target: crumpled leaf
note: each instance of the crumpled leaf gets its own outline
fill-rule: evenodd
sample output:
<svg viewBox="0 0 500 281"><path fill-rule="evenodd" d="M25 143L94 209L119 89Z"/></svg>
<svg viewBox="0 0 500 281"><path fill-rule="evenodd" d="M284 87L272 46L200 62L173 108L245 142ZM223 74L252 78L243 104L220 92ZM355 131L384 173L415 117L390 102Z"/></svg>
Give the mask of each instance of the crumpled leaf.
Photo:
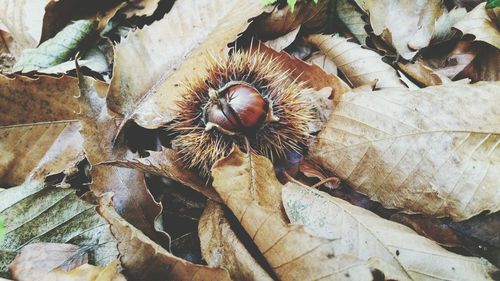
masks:
<svg viewBox="0 0 500 281"><path fill-rule="evenodd" d="M229 221L225 216L222 206L210 200L200 219L198 230L203 258L205 259L210 266L219 266L227 269L233 280L257 280L268 281L273 280L249 252L245 247L238 237L239 236L232 228Z"/></svg>
<svg viewBox="0 0 500 281"><path fill-rule="evenodd" d="M265 43L266 45L267 46L279 52L283 50L292 44L294 40L295 40L300 29L300 26L295 29L289 32L284 35L274 39L270 40Z"/></svg>
<svg viewBox="0 0 500 281"><path fill-rule="evenodd" d="M418 51L418 50L428 46L435 30L437 20L447 13L446 9L442 1L424 0L403 0L399 1L385 0L354 0L362 9L369 14L371 25L375 34L381 36L388 44L393 46L400 55L407 60L411 60ZM441 18L440 23L447 20Z"/></svg>
<svg viewBox="0 0 500 281"><path fill-rule="evenodd" d="M370 50L361 48L361 46L355 43L349 42L344 38L338 36L322 35L311 35L307 39L316 46L331 59L332 59L353 86L356 87L376 82L376 88L406 88L397 75L396 71L389 65L381 61L382 57L375 52Z"/></svg>
<svg viewBox="0 0 500 281"><path fill-rule="evenodd" d="M352 205L345 201L308 187L291 183L284 186L282 195L284 207L292 223L301 224L309 231L331 239L336 254L349 254L380 265L386 263L385 268L390 268L390 272L385 270L386 278L394 280L425 280L430 277L434 280L492 280L488 273L496 268L484 259L472 257L465 257L445 250L436 243L417 234L409 228L381 218L371 212L359 207Z"/></svg>
<svg viewBox="0 0 500 281"><path fill-rule="evenodd" d="M125 277L117 271L119 266L119 262L120 261L116 260L103 267L95 266L89 264L85 264L78 267L68 272L60 269L57 269L46 274L40 276L37 280L44 281L51 281L55 280L60 281L126 281Z"/></svg>
<svg viewBox="0 0 500 281"><path fill-rule="evenodd" d="M98 211L110 224L113 235L118 241L118 249L120 253L120 259L123 267L131 276L140 280L190 280L194 281L201 280L231 280L226 270L221 268L214 268L206 266L193 264L174 256L147 237L140 231L127 222L116 213L107 194L102 199Z"/></svg>
<svg viewBox="0 0 500 281"><path fill-rule="evenodd" d="M144 158L138 158L123 160L117 160L102 162L103 165L107 165L135 169L148 173L169 178L179 182L203 194L208 198L218 202L222 202L219 196L211 186L208 186L204 179L200 178L199 174L188 170L183 167L178 159L174 150L165 148L161 151L149 151L149 156Z"/></svg>
<svg viewBox="0 0 500 281"><path fill-rule="evenodd" d="M441 86L436 86L414 91L393 89L370 92L348 93L335 100L336 106L325 129L318 135L318 142L310 148L310 157L346 181L351 187L390 208L398 208L410 213L422 213L437 217L449 216L456 220L463 220L485 211L500 211L500 194L498 190L498 176L500 172L500 151L498 147L500 116L498 112L500 82L483 82L472 85L458 82Z"/></svg>
<svg viewBox="0 0 500 281"><path fill-rule="evenodd" d="M245 155L236 146L229 155L215 163L212 169L213 185L222 198L224 202L231 210L267 261L276 275L281 280L314 280L322 278L324 280L373 280L372 274L366 263L352 256L337 255L331 245L330 240L311 235L305 232L302 227L288 224L282 211L280 194L282 186L274 174L272 163L267 158L253 154Z"/></svg>
<svg viewBox="0 0 500 281"><path fill-rule="evenodd" d="M366 40L368 37L365 27L367 24L362 18L363 15L357 10L355 5L349 0L337 0L336 9L336 14L354 36L361 45L366 45Z"/></svg>
<svg viewBox="0 0 500 281"><path fill-rule="evenodd" d="M466 14L464 18L453 26L460 30L465 34L471 34L475 36L475 40L479 41L483 41L499 49L500 49L500 32L498 26L500 23L500 8L495 8L491 10L485 10L485 3L482 3L474 8L473 10Z"/></svg>
<svg viewBox="0 0 500 281"><path fill-rule="evenodd" d="M20 253L9 266L9 270L15 280L22 281L38 280L42 276L55 269L62 269L66 271L69 271L81 265L88 263L88 254L84 251L86 250L72 244L50 243L35 243L33 244L29 244L22 248Z"/></svg>
<svg viewBox="0 0 500 281"><path fill-rule="evenodd" d="M71 56L75 55L78 49L81 48L81 44L95 32L96 22L89 20L79 20L69 25L62 30L54 37L44 42L34 49L25 49L11 71L25 73L55 66L69 60Z"/></svg>
<svg viewBox="0 0 500 281"><path fill-rule="evenodd" d="M40 76L35 79L21 76L16 76L12 78L0 75L0 126L13 125L32 123L71 120L77 119L76 113L79 109L78 103L74 98L79 92L77 79L67 76L57 78L45 76Z"/></svg>
<svg viewBox="0 0 500 281"><path fill-rule="evenodd" d="M147 128L155 128L169 121L174 117L172 112L184 89L180 82L206 75L205 64L210 55L217 57L227 51L227 44L235 40L240 32L248 26L248 20L260 14L263 10L262 4L258 1L189 0L176 2L170 12L161 20L129 34L117 47L115 53L115 64L111 84L108 95L108 105L111 110L122 115L127 119L131 117L141 126Z"/></svg>
<svg viewBox="0 0 500 281"><path fill-rule="evenodd" d="M46 4L47 0L38 0L22 1L22 2L14 0L0 0L0 24L3 24L7 29L6 31L10 33L19 47L12 49L14 57L18 57L21 51L27 48L35 48L38 44L40 39L42 28L42 22L45 12L44 8Z"/></svg>
<svg viewBox="0 0 500 281"><path fill-rule="evenodd" d="M98 93L107 91L107 85L83 76L79 73L81 95L78 99L81 107L81 113L80 117L82 125L81 133L84 138L84 149L91 166L91 174L92 182L90 188L98 197L107 192L114 192L114 202L117 210L127 220L154 240L165 244L169 244L169 237L163 232L157 232L155 228L155 221L163 206L155 201L145 184L144 174L139 171L100 165L96 164L106 160L126 158L130 153L122 140L117 140L117 144L113 143L118 127L119 120L112 113L108 112L105 100Z"/></svg>
<svg viewBox="0 0 500 281"><path fill-rule="evenodd" d="M8 253L15 253L21 250L25 245L38 242L69 243L83 247L89 254L89 260L98 265L106 265L117 257L116 241L111 234L109 226L97 213L94 206L82 200L75 195L75 190L70 188L59 188L46 185L40 182L32 181L0 192L0 216L4 219L5 237L0 243L0 276L7 276L7 265L14 259Z"/></svg>
<svg viewBox="0 0 500 281"><path fill-rule="evenodd" d="M83 139L79 133L80 125L74 121L66 122L40 123L15 126L0 127L0 187L8 187L22 184L25 180L38 180L43 181L47 176L64 172L69 175L76 171L76 165L84 159L83 150Z"/></svg>

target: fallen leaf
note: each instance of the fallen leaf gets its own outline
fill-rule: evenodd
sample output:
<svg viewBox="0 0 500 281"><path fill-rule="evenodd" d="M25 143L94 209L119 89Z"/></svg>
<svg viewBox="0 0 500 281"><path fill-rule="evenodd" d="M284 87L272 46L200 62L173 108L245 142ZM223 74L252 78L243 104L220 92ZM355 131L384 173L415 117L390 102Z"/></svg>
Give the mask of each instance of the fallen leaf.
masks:
<svg viewBox="0 0 500 281"><path fill-rule="evenodd" d="M107 85L79 74L81 94L78 99L81 107L81 113L80 117L82 125L81 133L84 138L84 149L91 166L91 174L92 182L90 188L98 197L107 192L114 192L114 203L117 210L127 220L154 240L165 244L169 244L169 237L164 232L155 230L155 221L163 206L155 201L145 184L144 174L139 171L115 167L96 165L106 160L123 159L133 154L128 150L123 141L118 140L117 143L113 143L118 127L119 120L107 109L105 99L98 93L107 90Z"/></svg>
<svg viewBox="0 0 500 281"><path fill-rule="evenodd" d="M79 112L79 106L74 97L79 94L78 84L78 80L72 77L64 76L57 78L45 76L40 76L35 79L21 76L16 76L12 78L0 75L0 126L45 122L76 120L77 118L76 112Z"/></svg>
<svg viewBox="0 0 500 281"><path fill-rule="evenodd" d="M279 37L265 42L266 46L267 46L279 52L283 50L292 44L294 40L295 40L300 29L300 26L282 36Z"/></svg>
<svg viewBox="0 0 500 281"><path fill-rule="evenodd" d="M430 86L440 85L451 82L451 80L444 76L436 72L431 68L424 63L418 60L414 63L408 62L409 63L398 62L397 64L399 68L403 72L407 75L414 79L415 83L417 83L425 87Z"/></svg>
<svg viewBox="0 0 500 281"><path fill-rule="evenodd" d="M497 186L499 172L498 125L500 121L497 109L500 82L470 84L456 82L448 85L430 87L415 91L393 89L370 92L348 93L336 99L336 106L325 129L318 135L318 141L310 150L310 157L341 178L356 190L383 204L386 208L398 208L410 213L421 213L438 217L449 216L456 220L463 220L485 211L500 211L500 199Z"/></svg>
<svg viewBox="0 0 500 281"><path fill-rule="evenodd" d="M320 52L315 52L306 60L307 62L315 64L322 68L326 73L331 74L337 75L338 73L336 64L329 58L324 54Z"/></svg>
<svg viewBox="0 0 500 281"><path fill-rule="evenodd" d="M18 57L23 49L30 48L34 48L38 45L41 36L42 26L42 22L45 12L44 8L46 4L47 0L37 0L26 2L21 2L14 0L0 0L0 24L2 24L8 29L6 31L10 33L19 47L12 50L15 57Z"/></svg>
<svg viewBox="0 0 500 281"><path fill-rule="evenodd" d="M116 260L103 267L95 266L89 264L85 264L78 267L68 272L60 269L54 270L37 278L41 281L51 281L55 280L60 281L126 281L125 277L120 273L118 272L119 262L120 261Z"/></svg>
<svg viewBox="0 0 500 281"><path fill-rule="evenodd" d="M76 190L69 188L60 188L48 186L43 183L32 181L0 192L0 214L4 222L5 235L0 243L0 275L6 276L7 266L14 258L8 253L16 253L29 244L41 242L68 243L77 245L88 251L89 259L97 265L105 265L117 257L116 241L111 234L109 226L97 213L94 206L82 200L75 195Z"/></svg>
<svg viewBox="0 0 500 281"><path fill-rule="evenodd" d="M434 280L492 280L488 273L496 269L484 259L462 256L445 250L436 243L417 234L409 228L381 218L371 212L359 207L352 205L345 201L305 186L289 183L283 187L283 204L292 224L303 224L306 230L324 237L329 238L337 255L348 254L381 266L385 269L384 273L387 279L394 280L426 280L430 277Z"/></svg>
<svg viewBox="0 0 500 281"><path fill-rule="evenodd" d="M308 37L308 40L315 45L333 61L351 83L355 87L361 86L365 84L369 84L376 80L376 88L406 88L397 75L396 71L389 65L382 61L382 57L375 52L367 49L363 49L360 45L348 41L344 38L338 36L322 35L313 35Z"/></svg>
<svg viewBox="0 0 500 281"><path fill-rule="evenodd" d="M273 280L249 252L240 240L239 235L232 228L229 221L225 216L222 206L210 200L200 219L198 230L203 258L207 261L208 265L215 267L222 267L227 269L233 280L257 280L268 281Z"/></svg>
<svg viewBox="0 0 500 281"><path fill-rule="evenodd" d="M364 27L368 24L362 19L363 14L357 10L355 5L349 0L337 0L336 10L336 14L339 18L347 27L361 45L366 45L366 39L369 37Z"/></svg>
<svg viewBox="0 0 500 281"><path fill-rule="evenodd" d="M197 191L214 201L221 202L219 195L215 191L204 179L200 178L198 173L189 171L179 164L180 162L174 150L165 148L161 151L149 151L149 156L144 158L138 158L123 160L118 160L101 162L102 165L107 165L135 169L152 174L161 176L172 179Z"/></svg>
<svg viewBox="0 0 500 281"><path fill-rule="evenodd" d="M140 280L189 280L193 281L202 280L231 280L228 273L225 269L193 264L189 262L176 257L144 235L143 233L127 222L117 214L112 205L108 194L102 198L98 211L111 225L111 230L114 236L118 241L118 248L122 265L129 275Z"/></svg>
<svg viewBox="0 0 500 281"><path fill-rule="evenodd" d="M371 25L375 34L382 37L388 44L393 46L400 55L407 60L411 60L418 51L418 50L428 46L432 37L437 19L441 17L446 11L444 5L441 1L423 0L404 0L400 1L382 0L354 0L363 10L369 14Z"/></svg>
<svg viewBox="0 0 500 281"><path fill-rule="evenodd" d="M84 248L69 244L51 243L32 243L22 248L20 253L12 262L9 267L9 270L15 280L22 281L38 280L42 276L55 269L62 269L66 271L69 271L81 265L88 263L88 256Z"/></svg>
<svg viewBox="0 0 500 281"><path fill-rule="evenodd" d="M111 84L108 95L108 106L114 112L123 115L126 119L133 118L136 123L145 128L156 128L172 120L177 102L185 89L181 85L182 81L202 77L206 75L205 65L210 54L216 57L224 54L227 50L227 44L235 40L238 36L248 25L248 20L262 13L263 9L260 1L251 1L241 0L228 2L221 0L189 0L176 2L170 12L161 20L129 34L117 47L115 51L115 64Z"/></svg>
<svg viewBox="0 0 500 281"><path fill-rule="evenodd" d="M267 261L278 278L282 280L315 280L321 278L325 280L373 280L369 267L364 262L351 256L337 255L331 245L330 240L310 235L296 225L289 225L282 210L280 194L282 186L274 174L272 163L266 158L255 154L245 155L236 146L229 155L215 163L212 169L213 185L222 198L224 202L231 210Z"/></svg>
<svg viewBox="0 0 500 281"><path fill-rule="evenodd" d="M78 163L84 159L82 143L84 143L78 131L80 126L77 122L60 122L58 123L43 123L5 127L0 127L0 186L5 187L13 186L21 184L26 180L38 180L43 181L47 176L57 174L63 172L68 175L72 173Z"/></svg>
<svg viewBox="0 0 500 281"><path fill-rule="evenodd" d="M475 36L475 40L479 41L483 41L499 49L500 49L500 32L498 29L498 24L500 23L500 19L497 14L500 12L500 8L495 8L491 10L485 10L485 3L482 3L474 8L473 10L466 14L464 18L453 26L460 30L465 34L471 34Z"/></svg>

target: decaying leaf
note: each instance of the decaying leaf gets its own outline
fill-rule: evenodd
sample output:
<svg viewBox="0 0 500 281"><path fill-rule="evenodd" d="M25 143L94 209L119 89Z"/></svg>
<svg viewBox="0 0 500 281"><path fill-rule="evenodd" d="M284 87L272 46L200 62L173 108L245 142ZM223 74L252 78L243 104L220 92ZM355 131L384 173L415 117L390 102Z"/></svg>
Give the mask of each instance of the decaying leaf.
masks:
<svg viewBox="0 0 500 281"><path fill-rule="evenodd" d="M98 265L106 265L118 256L116 241L111 234L109 226L97 213L94 206L82 200L75 195L75 190L70 188L59 188L45 185L44 183L32 181L0 192L0 215L4 222L5 235L0 243L0 274L5 277L7 273L7 266L14 258L8 253L16 253L28 244L40 242L65 243L77 245L88 252L90 261Z"/></svg>
<svg viewBox="0 0 500 281"><path fill-rule="evenodd" d="M147 235L156 241L169 242L168 236L162 232L157 232L154 227L156 218L161 212L163 206L156 202L146 187L144 180L144 174L139 171L109 166L96 165L102 161L114 159L123 159L132 154L123 143L114 145L113 141L117 131L119 120L107 109L105 100L98 93L106 90L106 86L90 78L79 75L81 94L79 98L81 109L81 117L82 128L81 133L84 138L84 149L91 166L91 175L92 179L91 190L98 196L108 192L113 192L115 206L118 212Z"/></svg>
<svg viewBox="0 0 500 281"><path fill-rule="evenodd" d="M295 40L300 29L300 26L295 29L287 33L286 34L275 39L270 40L265 43L267 46L279 52L283 50L292 44L294 40Z"/></svg>
<svg viewBox="0 0 500 281"><path fill-rule="evenodd" d="M51 271L55 269L62 269L66 271L69 271L81 265L88 263L88 256L84 248L69 244L53 243L35 243L33 244L29 244L23 247L20 253L9 266L9 270L11 273L13 278L19 281L24 281L37 280Z"/></svg>
<svg viewBox="0 0 500 281"><path fill-rule="evenodd" d="M310 156L332 172L345 180L356 190L390 208L397 208L412 213L422 213L438 217L449 216L456 220L463 220L485 211L500 211L500 195L497 184L500 167L499 133L500 115L498 111L500 82L483 82L472 85L457 83L431 87L416 91L400 90L386 90L345 94L336 100L336 105L325 130L319 134L317 143L310 150Z"/></svg>
<svg viewBox="0 0 500 281"><path fill-rule="evenodd" d="M228 273L225 269L193 264L174 256L147 237L140 231L126 221L117 214L112 205L108 194L102 198L98 211L111 225L111 230L114 236L118 241L118 249L120 253L121 264L128 273L135 278L142 280L188 280L192 281L205 280L231 280Z"/></svg>
<svg viewBox="0 0 500 281"><path fill-rule="evenodd" d="M453 26L460 30L465 34L471 34L475 36L475 40L479 41L483 41L499 49L500 49L500 32L498 26L500 23L500 17L498 16L500 12L500 8L498 7L491 10L485 10L485 3L482 3L474 8L473 10L466 14L464 18Z"/></svg>
<svg viewBox="0 0 500 281"><path fill-rule="evenodd" d="M248 251L238 237L238 233L234 232L228 220L225 216L222 206L210 200L199 222L198 232L199 232L202 253L203 257L210 266L219 266L227 269L233 280L257 280L268 281L273 280L268 274Z"/></svg>
<svg viewBox="0 0 500 281"><path fill-rule="evenodd" d="M185 80L206 76L205 65L210 56L219 56L227 52L227 44L235 40L240 32L246 28L250 19L260 14L263 10L262 4L258 1L189 0L187 1L177 1L171 11L161 20L140 30L133 32L117 46L115 54L115 63L113 76L108 96L108 105L111 110L128 118L132 118L141 126L147 128L156 128L172 120L176 102L185 90L181 83Z"/></svg>
<svg viewBox="0 0 500 281"><path fill-rule="evenodd" d="M0 127L0 187L8 187L22 184L26 180L38 180L43 181L46 176L67 171L69 175L79 162L83 160L83 140L79 132L80 126L78 122L72 121L66 122L40 123L24 125Z"/></svg>
<svg viewBox="0 0 500 281"><path fill-rule="evenodd" d="M212 175L214 179L213 186L221 196L224 202L231 210L267 261L278 278L282 280L314 280L318 279L329 280L372 280L372 275L366 263L354 257L336 254L329 240L311 235L305 232L303 228L288 224L282 211L280 194L282 186L276 178L271 162L267 158L253 154L245 155L236 147L228 156L215 163L212 169Z"/></svg>
<svg viewBox="0 0 500 281"><path fill-rule="evenodd" d="M367 24L362 18L362 13L357 10L355 5L349 0L337 0L336 13L340 20L346 25L350 32L351 32L361 45L365 45L368 37L365 27Z"/></svg>
<svg viewBox="0 0 500 281"><path fill-rule="evenodd" d="M347 41L347 39L338 36L322 35L313 35L308 37L308 40L315 45L333 61L355 88L356 87L376 82L376 88L406 88L397 75L396 71L389 65L381 61L382 57L375 52L367 49L363 49L360 45Z"/></svg>
<svg viewBox="0 0 500 281"><path fill-rule="evenodd" d="M51 281L55 280L60 281L126 281L125 277L120 273L118 271L119 265L119 261L115 260L107 265L102 267L85 264L78 267L68 272L64 270L58 269L52 271L46 274L41 275L37 280L44 281Z"/></svg>
<svg viewBox="0 0 500 281"><path fill-rule="evenodd" d="M169 178L179 182L201 193L210 199L218 202L222 201L219 196L212 187L208 186L205 180L203 180L197 173L184 169L174 150L164 148L161 152L149 151L149 156L144 158L138 158L126 160L118 160L102 162L101 164L140 170L144 172Z"/></svg>
<svg viewBox="0 0 500 281"><path fill-rule="evenodd" d="M471 257L465 257L445 250L436 243L417 234L408 227L383 219L365 209L352 205L345 201L305 186L289 183L283 187L283 203L291 223L303 224L308 231L331 239L336 254L349 254L370 262L386 269L385 274L387 279L396 280L426 280L430 277L434 280L491 280L489 272L495 270L493 266L483 259Z"/></svg>
<svg viewBox="0 0 500 281"><path fill-rule="evenodd" d="M419 84L425 86L430 86L441 85L450 82L448 78L436 72L431 68L419 60L414 63L406 63L398 62L398 66L404 73L412 78Z"/></svg>

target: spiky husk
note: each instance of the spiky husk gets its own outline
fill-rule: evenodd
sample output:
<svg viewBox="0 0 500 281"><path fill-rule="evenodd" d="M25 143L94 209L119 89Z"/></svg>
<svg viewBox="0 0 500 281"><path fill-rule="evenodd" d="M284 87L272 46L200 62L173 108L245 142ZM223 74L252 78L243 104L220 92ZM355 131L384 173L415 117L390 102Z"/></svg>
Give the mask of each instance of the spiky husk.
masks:
<svg viewBox="0 0 500 281"><path fill-rule="evenodd" d="M203 107L209 101L208 90L221 88L230 81L244 81L254 86L261 94L265 98L271 102L274 115L279 118L279 122L268 122L253 135L247 136L252 150L273 160L286 157L285 151L292 150L301 153L309 136L308 124L316 118L311 103L301 96L301 92L307 90L304 84L291 79L288 71L274 59L254 49L253 51L234 52L231 56L219 59L213 59L208 68L209 76L186 84L186 93L178 104L178 117L166 128L175 136L172 142L172 146L179 154L180 158L187 167L199 169L202 176L207 177L214 162L228 154L234 143L244 151L247 149L244 136L228 136L216 130L205 131L205 120L203 120Z"/></svg>

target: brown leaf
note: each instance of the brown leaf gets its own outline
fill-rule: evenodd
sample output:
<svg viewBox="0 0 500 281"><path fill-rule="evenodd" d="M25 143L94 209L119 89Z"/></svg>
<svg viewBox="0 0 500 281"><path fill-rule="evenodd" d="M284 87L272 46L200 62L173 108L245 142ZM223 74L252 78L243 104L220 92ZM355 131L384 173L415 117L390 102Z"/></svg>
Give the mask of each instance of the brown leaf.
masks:
<svg viewBox="0 0 500 281"><path fill-rule="evenodd" d="M118 215L111 204L108 194L102 198L101 204L98 208L98 212L110 223L112 233L119 242L118 249L121 255L120 259L123 267L133 277L139 280L190 280L194 281L201 280L231 280L226 270L221 268L215 268L193 264L174 256L147 237L141 232Z"/></svg>
<svg viewBox="0 0 500 281"><path fill-rule="evenodd" d="M144 172L169 178L179 182L201 193L210 199L218 202L222 202L219 196L212 187L207 184L199 175L199 174L186 169L178 163L181 163L174 150L164 148L161 152L153 151L149 151L149 156L144 158L137 158L126 160L118 160L102 162L101 164L140 170Z"/></svg>
<svg viewBox="0 0 500 281"><path fill-rule="evenodd" d="M434 280L492 280L488 273L494 271L495 267L483 259L463 256L447 251L434 242L417 234L409 228L382 218L362 208L352 205L347 202L306 186L302 186L292 183L287 183L283 189L283 204L292 224L303 224L308 232L317 234L322 237L329 238L337 255L344 254L354 256L371 263L385 273L385 277L390 280L426 280L430 277Z"/></svg>
<svg viewBox="0 0 500 281"><path fill-rule="evenodd" d="M60 281L126 281L125 277L120 273L118 271L119 264L118 260L117 260L104 267L100 267L87 264L82 265L68 272L60 269L55 270L48 273L40 276L36 279L31 279L29 280L51 281L55 280Z"/></svg>
<svg viewBox="0 0 500 281"><path fill-rule="evenodd" d="M9 78L0 74L0 126L42 122L47 122L78 119L76 114L79 110L78 104L74 97L79 94L78 84L78 80L72 77L66 76L59 78L44 76L37 77L36 79L20 76Z"/></svg>
<svg viewBox="0 0 500 281"><path fill-rule="evenodd" d="M402 57L408 60L412 59L419 49L426 47L430 43L437 19L443 15L446 11L444 5L441 1L423 0L416 1L412 0L393 1L389 0L355 0L360 7L370 15L370 23L375 34L381 36L388 44L393 46Z"/></svg>
<svg viewBox="0 0 500 281"><path fill-rule="evenodd" d="M402 209L410 213L422 213L438 217L449 216L457 220L463 220L487 210L494 212L500 210L498 189L497 185L500 166L498 143L499 139L498 126L500 121L496 106L499 102L500 82L470 84L456 83L431 87L415 91L403 90L384 90L373 92L348 93L339 98L325 130L319 134L317 143L310 150L310 156L320 164L346 181L357 191L367 195L373 200L381 202L385 207Z"/></svg>
<svg viewBox="0 0 500 281"><path fill-rule="evenodd" d="M430 86L441 85L450 82L448 78L436 72L431 68L424 63L420 61L416 61L415 63L407 62L409 63L398 62L397 64L401 71L412 78L420 85L425 87Z"/></svg>
<svg viewBox="0 0 500 281"><path fill-rule="evenodd" d="M295 40L300 29L300 26L293 30L277 38L265 42L265 45L279 52L283 50L292 44L294 40Z"/></svg>
<svg viewBox="0 0 500 281"><path fill-rule="evenodd" d="M365 263L351 256L336 255L328 239L313 236L307 233L300 226L288 224L282 211L281 200L281 185L274 174L272 163L265 157L253 154L245 155L236 146L229 155L215 163L212 169L212 175L214 179L214 186L221 196L225 204L229 207L262 254L266 259L278 278L282 280L315 280L321 278L325 280L373 280L368 267Z"/></svg>
<svg viewBox="0 0 500 281"><path fill-rule="evenodd" d="M88 263L88 255L80 247L69 244L47 243L33 243L25 246L11 264L10 263L9 269L14 279L20 281L26 281L37 280L51 271L55 269L62 269L66 271L69 271L83 264Z"/></svg>
<svg viewBox="0 0 500 281"><path fill-rule="evenodd" d="M111 110L128 118L132 118L141 126L147 128L156 128L172 120L176 102L185 90L181 85L182 81L206 75L205 65L211 54L216 57L224 54L227 50L226 45L236 39L238 35L247 27L249 19L258 15L264 10L260 1L252 1L240 0L235 1L211 0L190 0L186 1L177 1L171 11L161 20L132 33L117 46L115 54L115 63L112 81L108 96L108 105Z"/></svg>
<svg viewBox="0 0 500 281"><path fill-rule="evenodd" d="M315 64L322 68L326 73L331 74L337 75L338 73L336 64L329 58L324 54L320 52L315 52L306 60L307 62Z"/></svg>
<svg viewBox="0 0 500 281"><path fill-rule="evenodd" d="M396 71L389 65L382 61L382 57L375 52L370 50L361 48L361 46L355 43L349 42L344 38L338 36L322 35L311 35L307 39L315 45L333 61L351 83L355 87L361 86L365 84L370 84L376 81L376 88L406 88L397 75Z"/></svg>
<svg viewBox="0 0 500 281"><path fill-rule="evenodd" d="M90 78L79 75L81 95L79 99L81 110L81 117L82 128L81 133L84 138L84 147L87 158L92 166L91 171L92 182L91 190L98 196L108 192L114 192L114 203L119 213L126 219L154 240L167 243L169 239L165 233L157 232L154 227L154 222L163 207L155 201L145 185L144 174L135 170L100 165L96 166L100 162L113 159L123 159L132 154L122 142L113 145L114 137L118 129L118 120L108 112L105 100L99 95L99 91L105 91L106 85Z"/></svg>
<svg viewBox="0 0 500 281"><path fill-rule="evenodd" d="M225 216L222 206L210 200L200 219L198 230L203 258L207 261L208 265L226 268L231 276L232 280L257 280L268 281L273 280L249 252L245 247L238 237L239 236L232 228L229 221Z"/></svg>
<svg viewBox="0 0 500 281"><path fill-rule="evenodd" d="M78 163L83 160L83 140L79 132L80 126L78 122L72 121L66 122L40 123L32 124L0 127L0 186L14 186L22 183L29 179L44 180L46 176L63 172L68 175L71 174Z"/></svg>
<svg viewBox="0 0 500 281"><path fill-rule="evenodd" d="M339 18L347 27L361 45L366 45L366 39L369 37L364 27L368 24L362 19L362 14L356 9L356 5L349 0L337 0L336 13Z"/></svg>
<svg viewBox="0 0 500 281"><path fill-rule="evenodd" d="M498 30L498 26L500 23L500 17L497 15L500 13L500 9L499 7L489 10L485 10L485 3L482 3L474 8L473 10L466 14L464 18L453 26L460 30L465 34L471 34L475 36L475 40L479 41L483 41L499 49L500 49L500 31Z"/></svg>

